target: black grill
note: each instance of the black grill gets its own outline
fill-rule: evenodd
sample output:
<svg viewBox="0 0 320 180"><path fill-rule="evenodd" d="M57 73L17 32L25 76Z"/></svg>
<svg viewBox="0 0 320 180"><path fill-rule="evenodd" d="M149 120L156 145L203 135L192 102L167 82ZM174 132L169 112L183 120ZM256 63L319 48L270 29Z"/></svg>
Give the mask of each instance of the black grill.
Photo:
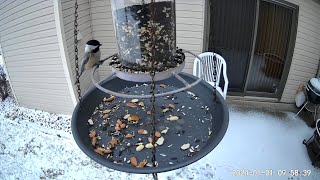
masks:
<svg viewBox="0 0 320 180"><path fill-rule="evenodd" d="M308 98L308 100L315 104L320 104L320 89L319 89L312 85L311 80L309 80L307 84L306 90Z"/></svg>

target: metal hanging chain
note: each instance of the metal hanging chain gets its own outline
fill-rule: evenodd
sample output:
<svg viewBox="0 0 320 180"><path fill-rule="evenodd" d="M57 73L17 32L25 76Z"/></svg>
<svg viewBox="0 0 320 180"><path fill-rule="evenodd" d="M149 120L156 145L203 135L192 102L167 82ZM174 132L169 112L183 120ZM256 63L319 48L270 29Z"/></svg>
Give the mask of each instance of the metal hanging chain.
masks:
<svg viewBox="0 0 320 180"><path fill-rule="evenodd" d="M78 28L78 21L77 23L78 15L77 11L78 9L78 5L77 0L75 0L75 4L74 21L74 46L75 62L76 78L76 85L77 87L78 99L81 106L81 102L82 98L81 95L80 78L79 71L78 54L78 41L77 37L78 33L77 26Z"/></svg>
<svg viewBox="0 0 320 180"><path fill-rule="evenodd" d="M154 148L153 146L152 153L152 161L154 168L157 165L155 156L156 152L155 143L155 134L156 130L155 129L156 119L155 112L156 114L155 105L155 90L156 86L155 77L155 40L156 40L154 22L153 22L155 17L154 6L155 0L151 0L150 5L151 21L150 25L151 24L150 34L151 42L152 46L151 47L152 54L151 61L151 69L150 74L152 78L151 87L150 85L152 95L150 99L150 101L152 105L151 109L152 125L152 141ZM152 173L154 180L158 180L158 176L157 173Z"/></svg>
<svg viewBox="0 0 320 180"><path fill-rule="evenodd" d="M217 59L215 55L213 57L213 76L214 88L214 92L213 97L214 95L214 101L217 102L216 94L217 88L216 90L217 84L216 85L217 77Z"/></svg>

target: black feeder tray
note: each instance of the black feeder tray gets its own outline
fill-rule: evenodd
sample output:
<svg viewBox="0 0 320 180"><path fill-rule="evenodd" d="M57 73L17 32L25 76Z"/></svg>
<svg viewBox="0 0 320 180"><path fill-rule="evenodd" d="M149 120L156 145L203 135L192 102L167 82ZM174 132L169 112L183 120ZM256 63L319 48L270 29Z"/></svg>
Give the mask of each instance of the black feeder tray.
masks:
<svg viewBox="0 0 320 180"><path fill-rule="evenodd" d="M168 96L156 98L156 131L161 131L167 127L169 128L168 132L162 135L164 142L163 144L155 147L155 159L158 165L154 167L147 166L142 168L133 167L128 161L131 157L135 157L138 163L146 159L148 163L152 162L152 149L145 148L137 153L135 144L141 142L148 143L147 138L151 136L152 127L151 120L151 116L145 113L151 109L151 103L149 99L138 99L144 102L144 107L127 108L126 104L132 99L116 98L112 103L104 103L102 98L110 96L94 87L82 98L81 109L79 103L75 109L72 118L72 131L75 141L83 152L92 159L100 164L109 168L124 172L145 174L165 172L181 168L197 161L205 156L217 146L225 135L229 121L229 115L226 103L222 96L218 93L215 95L213 87L203 80L193 87L185 91ZM126 81L116 77L112 77L100 83L101 87L117 92L132 94L150 93L150 86L143 83ZM137 125L129 124L120 134L114 135L114 126L117 120L122 118L126 113L139 115L140 119ZM156 91L160 92L180 88L184 86L182 82L172 76L171 78L156 82ZM105 155L101 155L95 152L95 148L103 146L107 147L112 135L119 141L118 145L113 148L111 154ZM88 135L91 130L95 130L100 138L96 147L91 144L91 139ZM107 124L103 124L103 118L98 114L103 110L108 108L112 110ZM199 78L183 73L178 74L188 83L196 81ZM169 103L174 104L175 108L165 113L161 112ZM122 133L130 133L136 136L132 139L126 139ZM136 132L140 129L144 129L148 131L148 135L141 135ZM181 150L181 145L189 143L191 147L186 150ZM174 121L169 121L170 115L178 116L180 120ZM95 122L92 126L88 124L88 119L92 117ZM167 88L160 87L161 83L167 85ZM133 146L128 146L128 142Z"/></svg>

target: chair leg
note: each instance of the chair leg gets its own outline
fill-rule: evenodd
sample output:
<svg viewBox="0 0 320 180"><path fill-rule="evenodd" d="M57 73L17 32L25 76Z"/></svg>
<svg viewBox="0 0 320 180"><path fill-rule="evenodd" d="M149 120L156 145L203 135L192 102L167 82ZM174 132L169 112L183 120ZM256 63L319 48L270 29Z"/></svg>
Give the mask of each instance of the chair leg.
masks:
<svg viewBox="0 0 320 180"><path fill-rule="evenodd" d="M296 118L299 114L305 107L309 102L308 100L303 106L294 117Z"/></svg>
<svg viewBox="0 0 320 180"><path fill-rule="evenodd" d="M312 139L314 135L313 135L307 140L304 139L303 142L304 145L307 145L311 139Z"/></svg>

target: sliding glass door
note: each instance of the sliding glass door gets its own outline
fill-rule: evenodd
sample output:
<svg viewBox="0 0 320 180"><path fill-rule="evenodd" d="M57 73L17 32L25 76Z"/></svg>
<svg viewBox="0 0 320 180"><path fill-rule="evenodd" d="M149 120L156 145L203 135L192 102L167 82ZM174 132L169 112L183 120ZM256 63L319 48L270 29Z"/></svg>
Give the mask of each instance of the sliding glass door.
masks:
<svg viewBox="0 0 320 180"><path fill-rule="evenodd" d="M238 92L243 92L244 88L247 71L251 54L251 49L253 37L255 16L256 0L215 0L210 2L210 30L208 51L215 52L222 55L227 61L229 85L229 91Z"/></svg>
<svg viewBox="0 0 320 180"><path fill-rule="evenodd" d="M210 0L208 9L209 13L209 25L208 51L216 52L222 55L226 60L228 69L229 87L229 92L234 92L235 94L252 95L274 97L281 97L291 61L296 34L298 7L289 3L283 1L261 0Z"/></svg>

